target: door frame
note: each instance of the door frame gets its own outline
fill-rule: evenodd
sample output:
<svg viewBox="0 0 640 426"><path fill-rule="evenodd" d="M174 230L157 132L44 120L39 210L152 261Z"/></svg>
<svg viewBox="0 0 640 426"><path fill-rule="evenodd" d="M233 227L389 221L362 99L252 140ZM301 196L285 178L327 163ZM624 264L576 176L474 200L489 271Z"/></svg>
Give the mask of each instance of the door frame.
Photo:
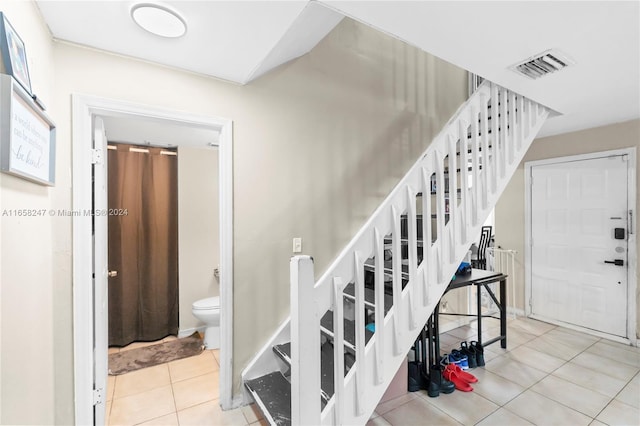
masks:
<svg viewBox="0 0 640 426"><path fill-rule="evenodd" d="M100 97L72 94L72 210L81 212L92 209L92 153L93 117L98 116L128 117L212 129L220 132L218 144L219 151L220 219L220 297L221 307L220 330L221 336L220 359L220 401L223 409L229 409L240 403L233 401L233 181L233 122L228 119L194 114ZM93 350L94 333L93 329L94 315L93 276L93 245L91 216L74 215L72 222L73 329L74 343L74 374L75 420L77 424L93 424L93 377L95 361ZM106 145L102 151L106 157Z"/></svg>
<svg viewBox="0 0 640 426"><path fill-rule="evenodd" d="M628 155L628 171L627 175L628 185L627 197L629 210L632 214L629 223L633 233L628 233L628 260L627 315L627 333L628 339L558 321L547 318L538 318L551 323L631 345L637 346L638 340L636 336L637 306L636 294L637 284L637 221L636 214L637 198L636 193L637 189L636 172L637 165L636 158L636 147L621 149L611 150L600 152L590 153L525 162L524 166L525 180L525 243L524 247L525 263L525 313L527 317L536 318L532 313L531 299L532 285L532 267L531 256L532 224L531 175L533 167L552 164L593 159L621 155Z"/></svg>

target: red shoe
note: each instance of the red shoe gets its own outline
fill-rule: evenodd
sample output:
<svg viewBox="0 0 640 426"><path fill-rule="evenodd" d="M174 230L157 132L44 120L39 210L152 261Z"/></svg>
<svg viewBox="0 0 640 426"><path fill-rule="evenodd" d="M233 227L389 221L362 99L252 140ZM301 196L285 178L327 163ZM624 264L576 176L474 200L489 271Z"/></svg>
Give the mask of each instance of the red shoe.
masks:
<svg viewBox="0 0 640 426"><path fill-rule="evenodd" d="M479 382L477 378L471 374L462 370L458 365L453 364L449 364L446 368L451 370L457 374L460 378L468 383L474 383Z"/></svg>
<svg viewBox="0 0 640 426"><path fill-rule="evenodd" d="M468 392L473 391L473 389L468 382L464 380L452 369L447 368L443 373L444 378L454 383L456 389L461 391Z"/></svg>

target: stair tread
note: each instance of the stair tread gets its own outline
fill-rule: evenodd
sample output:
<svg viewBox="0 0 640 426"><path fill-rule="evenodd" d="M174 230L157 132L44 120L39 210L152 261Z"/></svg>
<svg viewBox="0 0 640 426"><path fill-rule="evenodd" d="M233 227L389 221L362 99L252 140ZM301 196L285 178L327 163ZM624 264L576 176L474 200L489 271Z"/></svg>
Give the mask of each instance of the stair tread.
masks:
<svg viewBox="0 0 640 426"><path fill-rule="evenodd" d="M344 338L345 342L349 344L353 347L355 347L355 322L351 320L344 318ZM321 319L321 326L327 330L333 333L333 313L330 309ZM367 329L365 329L365 346L374 334Z"/></svg>
<svg viewBox="0 0 640 426"><path fill-rule="evenodd" d="M323 403L323 407L334 394L334 380L333 376L334 362L333 345L330 343L326 343L321 346L321 384ZM290 364L291 356L291 342L274 346L274 351L282 358ZM345 353L345 374L349 371L355 362L355 358L350 353Z"/></svg>
<svg viewBox="0 0 640 426"><path fill-rule="evenodd" d="M371 307L375 307L375 292L373 289L365 287L364 291L365 293L365 303L369 304ZM349 283L344 290L345 295L347 295L355 299L355 286L353 283ZM385 315L386 315L393 303L393 299L391 295L384 293L385 304Z"/></svg>
<svg viewBox="0 0 640 426"><path fill-rule="evenodd" d="M265 415L270 416L274 423L282 426L291 425L291 386L289 381L278 371L250 380L246 380L245 385L252 395L254 399Z"/></svg>

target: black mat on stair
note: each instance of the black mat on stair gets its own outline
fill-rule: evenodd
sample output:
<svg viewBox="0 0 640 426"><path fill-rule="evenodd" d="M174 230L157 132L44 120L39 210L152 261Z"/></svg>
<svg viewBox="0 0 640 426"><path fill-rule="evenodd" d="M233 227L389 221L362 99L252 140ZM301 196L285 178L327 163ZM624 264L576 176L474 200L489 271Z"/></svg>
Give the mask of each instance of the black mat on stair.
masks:
<svg viewBox="0 0 640 426"><path fill-rule="evenodd" d="M200 354L203 350L203 340L197 332L191 336L153 345L111 354L109 355L108 364L110 375L119 375L143 368L150 367L172 361Z"/></svg>

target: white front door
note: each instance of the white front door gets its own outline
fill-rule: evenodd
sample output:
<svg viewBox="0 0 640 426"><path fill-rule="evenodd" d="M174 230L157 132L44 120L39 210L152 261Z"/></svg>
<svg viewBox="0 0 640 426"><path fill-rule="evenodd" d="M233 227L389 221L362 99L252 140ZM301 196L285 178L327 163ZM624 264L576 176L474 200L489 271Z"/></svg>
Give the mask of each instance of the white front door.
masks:
<svg viewBox="0 0 640 426"><path fill-rule="evenodd" d="M94 262L94 388L94 425L100 425L105 424L108 364L108 269L106 244L94 244L93 258ZM107 196L106 137L103 120L99 117L95 117L94 129L93 188L93 233L95 242L102 242L107 241L108 216L102 213L107 212Z"/></svg>
<svg viewBox="0 0 640 426"><path fill-rule="evenodd" d="M559 321L618 336L627 337L628 258L628 229L629 217L628 194L628 154L531 166L531 311L534 316Z"/></svg>

